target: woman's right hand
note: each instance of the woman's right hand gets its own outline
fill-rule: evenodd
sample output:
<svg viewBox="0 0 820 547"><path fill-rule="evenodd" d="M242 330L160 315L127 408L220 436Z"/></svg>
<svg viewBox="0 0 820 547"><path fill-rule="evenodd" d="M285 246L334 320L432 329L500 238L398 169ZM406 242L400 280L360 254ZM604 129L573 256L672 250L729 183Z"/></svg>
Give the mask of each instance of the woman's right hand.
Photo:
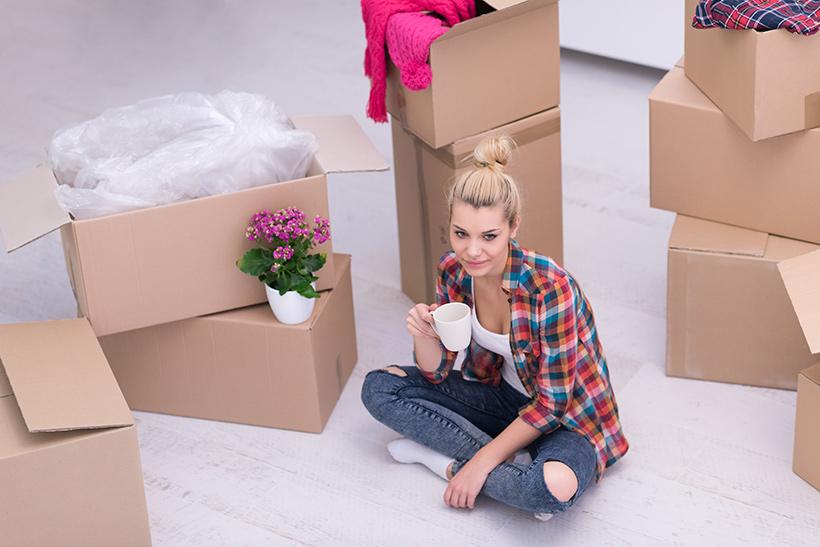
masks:
<svg viewBox="0 0 820 547"><path fill-rule="evenodd" d="M432 315L433 311L438 308L438 304L428 305L423 303L419 303L409 310L407 321L407 329L410 334L417 338L430 339L437 339L438 337L432 326L434 319Z"/></svg>

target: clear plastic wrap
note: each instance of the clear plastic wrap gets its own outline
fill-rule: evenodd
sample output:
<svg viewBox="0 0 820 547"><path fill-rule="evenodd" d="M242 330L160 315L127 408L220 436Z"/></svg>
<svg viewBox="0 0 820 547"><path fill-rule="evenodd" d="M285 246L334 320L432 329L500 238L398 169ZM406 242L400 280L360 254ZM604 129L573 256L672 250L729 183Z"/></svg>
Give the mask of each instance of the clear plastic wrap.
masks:
<svg viewBox="0 0 820 547"><path fill-rule="evenodd" d="M51 166L59 183L55 193L58 203L76 219L80 220L230 192L304 177L318 146L315 136L308 132L294 129L289 119L273 102L262 95L224 91L214 95L187 92L140 101L131 106L107 110L95 119L63 128L55 133L49 152Z"/></svg>

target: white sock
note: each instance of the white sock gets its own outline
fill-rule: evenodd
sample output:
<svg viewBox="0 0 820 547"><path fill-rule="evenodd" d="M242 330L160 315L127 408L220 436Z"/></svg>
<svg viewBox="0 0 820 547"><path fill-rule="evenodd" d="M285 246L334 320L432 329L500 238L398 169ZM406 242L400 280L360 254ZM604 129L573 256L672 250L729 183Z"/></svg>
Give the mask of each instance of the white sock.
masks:
<svg viewBox="0 0 820 547"><path fill-rule="evenodd" d="M388 450L393 458L400 463L421 463L445 480L449 480L447 476L447 469L454 460L446 456L406 438L401 438L388 443Z"/></svg>
<svg viewBox="0 0 820 547"><path fill-rule="evenodd" d="M547 513L534 513L534 517L539 520L543 521L547 521L551 519L554 515L555 514Z"/></svg>

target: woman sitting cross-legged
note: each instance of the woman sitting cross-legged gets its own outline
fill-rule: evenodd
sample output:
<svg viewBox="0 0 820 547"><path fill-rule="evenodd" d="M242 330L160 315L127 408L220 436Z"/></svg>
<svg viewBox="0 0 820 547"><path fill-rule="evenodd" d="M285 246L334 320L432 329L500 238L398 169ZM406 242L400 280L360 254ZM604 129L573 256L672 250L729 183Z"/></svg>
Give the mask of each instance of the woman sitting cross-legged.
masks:
<svg viewBox="0 0 820 547"><path fill-rule="evenodd" d="M488 137L474 150L475 167L455 181L449 196L451 250L439 263L436 304L417 303L408 313L407 330L413 335L415 366L382 368L368 373L362 389L362 401L373 417L405 437L391 442L388 448L393 458L404 463L422 463L449 482L443 497L448 506L473 508L478 493L545 518L571 507L593 480L600 480L606 469L626 453L629 445L622 432L605 356L599 342L592 309L576 280L553 260L519 246L514 239L520 224L521 199L515 181L503 171L515 145L509 137ZM447 302L463 302L471 308L472 338L459 371L453 369L457 354L444 348L434 330L432 312Z"/></svg>

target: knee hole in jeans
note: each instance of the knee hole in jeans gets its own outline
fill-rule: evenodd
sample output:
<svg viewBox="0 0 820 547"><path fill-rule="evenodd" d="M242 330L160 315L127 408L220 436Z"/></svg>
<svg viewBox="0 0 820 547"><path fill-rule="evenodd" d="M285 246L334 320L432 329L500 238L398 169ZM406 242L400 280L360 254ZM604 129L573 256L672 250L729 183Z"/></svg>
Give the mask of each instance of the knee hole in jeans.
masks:
<svg viewBox="0 0 820 547"><path fill-rule="evenodd" d="M394 366L387 367L382 370L384 370L390 373L398 376L405 377L407 376L407 373L399 367L394 365Z"/></svg>
<svg viewBox="0 0 820 547"><path fill-rule="evenodd" d="M566 502L572 499L578 489L578 480L572 469L564 463L557 461L546 461L543 466L544 481L548 489L557 500L561 502Z"/></svg>

